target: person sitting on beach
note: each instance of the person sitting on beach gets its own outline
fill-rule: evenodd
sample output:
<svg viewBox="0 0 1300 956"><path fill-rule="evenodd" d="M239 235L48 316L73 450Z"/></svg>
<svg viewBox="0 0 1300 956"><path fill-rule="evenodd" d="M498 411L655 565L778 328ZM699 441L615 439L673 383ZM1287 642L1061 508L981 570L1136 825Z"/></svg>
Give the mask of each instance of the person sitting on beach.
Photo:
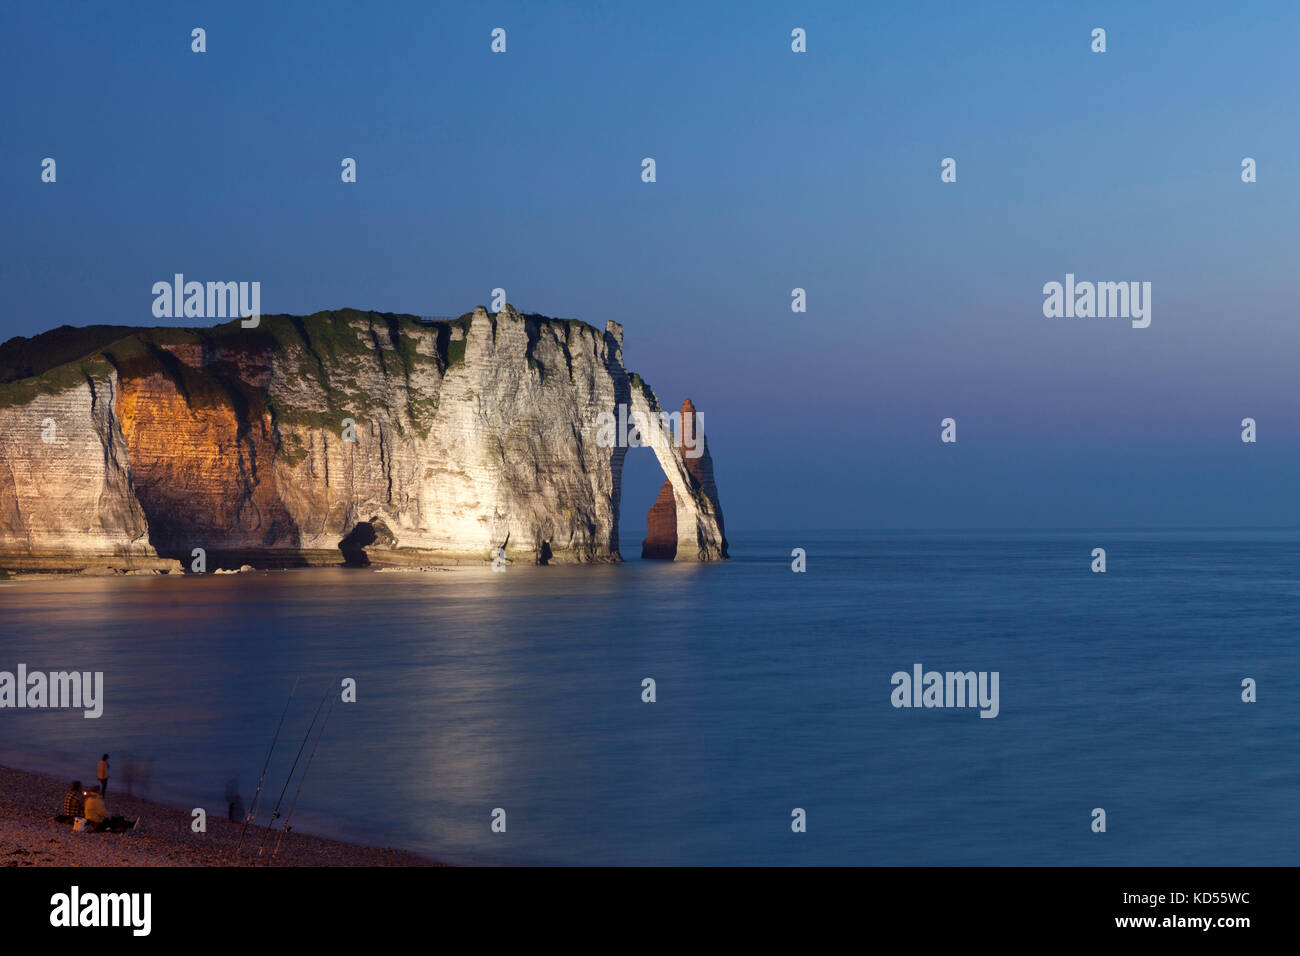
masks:
<svg viewBox="0 0 1300 956"><path fill-rule="evenodd" d="M133 827L134 823L126 820L120 815L109 816L106 805L100 794L99 786L95 785L90 788L86 795L84 811L87 822L87 829L93 832L125 832Z"/></svg>
<svg viewBox="0 0 1300 956"><path fill-rule="evenodd" d="M82 786L80 781L72 781L69 789L64 798L62 814L56 816L55 821L63 823L72 823L76 818L81 817L83 812L82 806L83 800L82 793Z"/></svg>
<svg viewBox="0 0 1300 956"><path fill-rule="evenodd" d="M85 793L84 808L84 813L87 823L87 829L93 830L98 829L99 824L108 819L107 808L101 796L98 785L94 785Z"/></svg>

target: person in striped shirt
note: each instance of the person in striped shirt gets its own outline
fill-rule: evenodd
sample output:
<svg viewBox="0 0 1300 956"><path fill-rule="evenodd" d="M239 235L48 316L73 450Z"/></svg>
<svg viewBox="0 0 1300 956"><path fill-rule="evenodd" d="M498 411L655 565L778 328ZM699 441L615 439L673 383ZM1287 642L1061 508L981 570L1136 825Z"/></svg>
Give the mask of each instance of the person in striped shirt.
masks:
<svg viewBox="0 0 1300 956"><path fill-rule="evenodd" d="M80 781L72 781L69 789L65 795L62 814L54 818L59 822L70 823L82 815L83 811L82 785Z"/></svg>

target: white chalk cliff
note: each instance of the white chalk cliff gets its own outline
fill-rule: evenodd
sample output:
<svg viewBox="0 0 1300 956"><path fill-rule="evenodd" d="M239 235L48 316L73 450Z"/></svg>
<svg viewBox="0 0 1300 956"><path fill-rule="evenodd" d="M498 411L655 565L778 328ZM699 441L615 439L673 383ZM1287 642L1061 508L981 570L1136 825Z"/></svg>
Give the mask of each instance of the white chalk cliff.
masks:
<svg viewBox="0 0 1300 956"><path fill-rule="evenodd" d="M582 322L519 314L509 306L493 316L481 308L452 322L422 322L412 316L342 310L307 317L265 316L254 330L236 322L208 329L66 328L0 345L0 568L173 567L201 547L217 562L337 564L341 551L380 564L489 560L500 547L508 560L588 562L619 561L620 482L625 449L597 441L602 413L614 413L621 403L648 416L661 410L652 389L623 367L621 326L610 321L603 332ZM706 482L671 441L653 447L677 500L677 560L714 561L727 556L722 516L708 458Z"/></svg>

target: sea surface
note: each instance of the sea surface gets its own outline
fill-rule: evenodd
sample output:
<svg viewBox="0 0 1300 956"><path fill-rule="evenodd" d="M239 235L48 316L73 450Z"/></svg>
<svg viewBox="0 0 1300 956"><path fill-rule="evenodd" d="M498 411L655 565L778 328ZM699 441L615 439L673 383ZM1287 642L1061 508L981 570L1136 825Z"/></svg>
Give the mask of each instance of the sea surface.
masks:
<svg viewBox="0 0 1300 956"><path fill-rule="evenodd" d="M227 782L237 776L244 803L250 800L295 676L300 677L263 791L258 819L265 823L319 702L355 679L356 703L335 703L293 817L294 828L469 863L628 864L1297 865L1300 848L1300 531L1091 532L1087 533L734 533L730 563L706 565L630 561L620 566L479 568L414 574L331 568L226 576L0 581L0 670L103 670L106 704L98 721L74 711L0 710L0 762L91 781L100 752L112 753L113 787L136 793L225 816ZM891 674L924 669L999 672L999 716L987 720L976 709L894 708ZM1093 547L1107 549L1107 573L1091 573ZM791 549L806 549L807 572L793 573ZM1258 702L1242 702L1242 679L1256 680ZM807 832L791 832L793 809L806 811ZM1106 810L1106 833L1092 832L1093 808ZM655 680L656 702L642 702L643 678ZM505 810L506 832L492 831L494 809Z"/></svg>

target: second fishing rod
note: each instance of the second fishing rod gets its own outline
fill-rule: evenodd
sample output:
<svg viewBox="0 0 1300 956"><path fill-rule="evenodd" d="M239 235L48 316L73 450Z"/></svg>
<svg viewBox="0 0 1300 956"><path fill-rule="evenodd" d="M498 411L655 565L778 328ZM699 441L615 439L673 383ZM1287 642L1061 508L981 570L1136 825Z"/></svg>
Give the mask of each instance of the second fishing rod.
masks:
<svg viewBox="0 0 1300 956"><path fill-rule="evenodd" d="M323 694L301 743L274 809L266 828L263 832L262 838L258 851L259 856L263 855L266 841L275 821L279 816L279 811L300 759L323 707L332 692L332 687Z"/></svg>

